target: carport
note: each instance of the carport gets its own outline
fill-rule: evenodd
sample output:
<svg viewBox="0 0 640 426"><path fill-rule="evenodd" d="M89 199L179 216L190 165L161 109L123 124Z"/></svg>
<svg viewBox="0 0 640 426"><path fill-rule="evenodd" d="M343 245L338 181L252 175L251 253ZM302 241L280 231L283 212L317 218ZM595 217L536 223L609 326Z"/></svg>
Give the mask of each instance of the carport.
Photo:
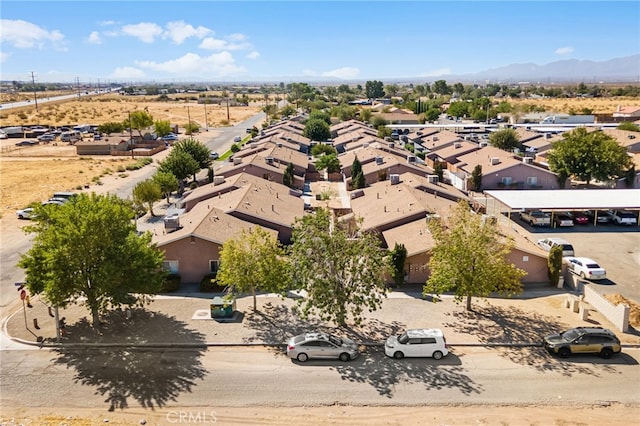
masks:
<svg viewBox="0 0 640 426"><path fill-rule="evenodd" d="M505 213L510 218L512 212L518 212L524 210L540 210L549 212L566 211L603 210L640 210L640 189L568 189L566 190L522 190L516 191L500 190L493 190L483 191L486 197L485 202L486 213L498 217Z"/></svg>

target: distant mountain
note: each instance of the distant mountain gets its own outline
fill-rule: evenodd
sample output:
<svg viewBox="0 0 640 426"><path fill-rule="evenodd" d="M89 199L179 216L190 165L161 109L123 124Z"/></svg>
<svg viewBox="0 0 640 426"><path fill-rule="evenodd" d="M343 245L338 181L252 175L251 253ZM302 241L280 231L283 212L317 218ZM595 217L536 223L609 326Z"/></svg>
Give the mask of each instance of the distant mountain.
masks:
<svg viewBox="0 0 640 426"><path fill-rule="evenodd" d="M579 60L574 59L557 61L542 65L532 63L513 64L480 72L455 76L445 76L447 81L457 80L466 81L474 81L483 80L509 82L527 81L532 82L566 82L633 81L637 81L640 77L640 54L603 61Z"/></svg>

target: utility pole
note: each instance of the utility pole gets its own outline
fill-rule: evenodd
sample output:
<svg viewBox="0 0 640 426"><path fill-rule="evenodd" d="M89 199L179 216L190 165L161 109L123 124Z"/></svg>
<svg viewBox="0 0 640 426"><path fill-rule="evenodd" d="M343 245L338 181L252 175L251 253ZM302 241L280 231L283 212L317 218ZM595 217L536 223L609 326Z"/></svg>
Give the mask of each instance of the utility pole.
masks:
<svg viewBox="0 0 640 426"><path fill-rule="evenodd" d="M187 130L188 134L192 134L191 126L190 111L189 106L187 106L188 120L188 128Z"/></svg>
<svg viewBox="0 0 640 426"><path fill-rule="evenodd" d="M228 92L226 97L227 115L227 122L230 122L230 118L229 105L229 96Z"/></svg>
<svg viewBox="0 0 640 426"><path fill-rule="evenodd" d="M207 113L206 106L207 102L207 98L205 95L204 104L203 102L204 106L205 122L205 131L209 132L208 131L208 124Z"/></svg>
<svg viewBox="0 0 640 426"><path fill-rule="evenodd" d="M78 98L80 98L80 92L79 77L76 77L76 82Z"/></svg>
<svg viewBox="0 0 640 426"><path fill-rule="evenodd" d="M38 112L37 93L35 85L35 81L34 72L32 71L31 73L33 89L36 112Z"/></svg>
<svg viewBox="0 0 640 426"><path fill-rule="evenodd" d="M134 156L134 145L132 133L132 128L131 115L129 111L128 115L129 121L129 133L130 137L131 153L131 157L133 160Z"/></svg>

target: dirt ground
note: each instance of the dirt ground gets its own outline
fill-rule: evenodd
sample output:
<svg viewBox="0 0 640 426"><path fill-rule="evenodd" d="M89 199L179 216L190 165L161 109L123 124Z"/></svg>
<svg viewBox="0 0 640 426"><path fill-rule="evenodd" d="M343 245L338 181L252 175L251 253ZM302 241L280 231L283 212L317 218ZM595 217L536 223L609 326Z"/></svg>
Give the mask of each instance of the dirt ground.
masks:
<svg viewBox="0 0 640 426"><path fill-rule="evenodd" d="M538 425L574 426L595 425L628 425L637 424L640 417L640 407L630 407L622 405L574 407L538 406L430 406L408 407L376 406L359 407L334 405L326 407L215 407L158 408L154 411L137 408L129 409L125 412L107 412L103 410L66 410L61 406L57 412L44 409L31 409L27 411L19 409L2 410L0 425L58 425L83 426L105 424L122 426L135 424L162 425L178 424L263 425L307 424L314 425L419 425Z"/></svg>

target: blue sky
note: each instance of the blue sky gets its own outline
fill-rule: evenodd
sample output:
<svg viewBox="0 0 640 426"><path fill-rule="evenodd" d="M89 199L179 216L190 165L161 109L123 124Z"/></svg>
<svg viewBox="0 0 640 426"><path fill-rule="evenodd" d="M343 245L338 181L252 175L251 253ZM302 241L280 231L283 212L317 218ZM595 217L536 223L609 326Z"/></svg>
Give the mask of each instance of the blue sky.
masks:
<svg viewBox="0 0 640 426"><path fill-rule="evenodd" d="M640 2L557 1L447 1L293 1L283 2L261 1L48 1L44 2L3 0L0 6L0 79L29 81L33 72L38 82L75 82L77 78L84 83L144 81L170 82L181 81L310 81L323 77L358 80L417 77L427 82L456 75L482 71L515 63L533 63L541 65L563 59L606 60L640 53Z"/></svg>

